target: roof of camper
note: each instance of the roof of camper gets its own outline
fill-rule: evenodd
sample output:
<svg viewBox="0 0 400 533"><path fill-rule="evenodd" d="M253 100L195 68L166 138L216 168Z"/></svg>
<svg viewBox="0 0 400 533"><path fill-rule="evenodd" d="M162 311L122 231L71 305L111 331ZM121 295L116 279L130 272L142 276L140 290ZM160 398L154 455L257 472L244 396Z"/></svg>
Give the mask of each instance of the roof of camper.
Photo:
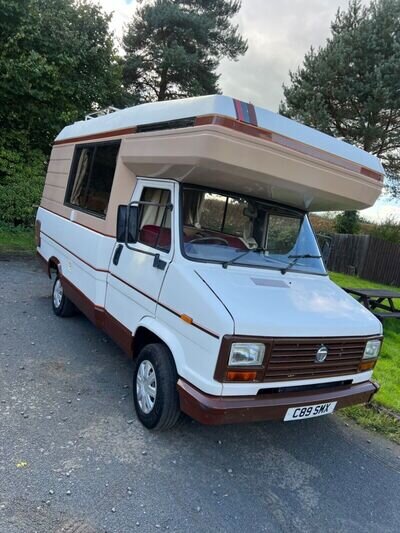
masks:
<svg viewBox="0 0 400 533"><path fill-rule="evenodd" d="M84 137L151 124L209 115L218 115L237 119L237 101L231 97L220 95L206 96L142 104L88 120L76 122L64 128L54 140L57 142ZM384 172L380 160L375 156L355 146L263 108L254 107L257 126L267 130L354 162L382 174Z"/></svg>

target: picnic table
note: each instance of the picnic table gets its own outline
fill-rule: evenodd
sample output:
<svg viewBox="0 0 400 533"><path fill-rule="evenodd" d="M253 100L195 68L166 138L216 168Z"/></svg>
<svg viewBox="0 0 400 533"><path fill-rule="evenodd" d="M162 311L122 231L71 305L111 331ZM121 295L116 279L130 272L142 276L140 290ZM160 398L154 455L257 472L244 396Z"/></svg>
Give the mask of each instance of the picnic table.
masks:
<svg viewBox="0 0 400 533"><path fill-rule="evenodd" d="M382 289L356 288L344 288L345 291L354 296L369 310L377 316L381 320L388 318L395 318L400 319L400 309L395 308L394 299L400 299L400 292Z"/></svg>

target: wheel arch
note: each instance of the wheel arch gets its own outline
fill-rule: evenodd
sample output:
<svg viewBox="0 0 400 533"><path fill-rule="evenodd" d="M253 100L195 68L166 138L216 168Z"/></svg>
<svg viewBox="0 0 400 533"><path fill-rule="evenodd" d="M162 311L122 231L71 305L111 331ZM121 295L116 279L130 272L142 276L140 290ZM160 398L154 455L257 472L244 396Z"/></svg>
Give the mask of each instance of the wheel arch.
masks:
<svg viewBox="0 0 400 533"><path fill-rule="evenodd" d="M166 345L172 354L178 374L180 374L180 370L184 364L184 351L182 346L178 339L171 330L151 317L146 317L141 320L134 334L132 351L134 357L137 357L141 349L147 344L161 342Z"/></svg>
<svg viewBox="0 0 400 533"><path fill-rule="evenodd" d="M55 271L57 275L58 274L62 274L61 264L58 258L54 256L52 256L48 259L47 266L48 276L51 280L52 276L52 271Z"/></svg>

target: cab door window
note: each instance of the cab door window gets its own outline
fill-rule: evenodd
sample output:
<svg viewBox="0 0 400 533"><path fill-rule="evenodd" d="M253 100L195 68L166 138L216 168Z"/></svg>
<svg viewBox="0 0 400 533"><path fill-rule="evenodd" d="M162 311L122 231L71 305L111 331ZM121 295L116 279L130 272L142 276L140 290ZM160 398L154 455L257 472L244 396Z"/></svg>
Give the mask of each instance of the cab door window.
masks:
<svg viewBox="0 0 400 533"><path fill-rule="evenodd" d="M171 194L169 190L158 188L145 187L142 192L139 204L139 237L138 242L163 251L168 253L171 248L171 210L170 206L171 200Z"/></svg>

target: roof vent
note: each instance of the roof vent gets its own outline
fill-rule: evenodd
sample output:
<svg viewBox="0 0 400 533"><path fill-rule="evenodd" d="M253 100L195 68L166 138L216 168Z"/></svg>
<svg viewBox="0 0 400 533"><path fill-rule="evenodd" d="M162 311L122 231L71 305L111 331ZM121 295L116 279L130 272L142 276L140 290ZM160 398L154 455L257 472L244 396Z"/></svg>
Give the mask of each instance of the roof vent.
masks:
<svg viewBox="0 0 400 533"><path fill-rule="evenodd" d="M113 113L121 110L117 108L112 106L110 106L103 109L99 110L96 111L86 115L85 117L85 121L91 120L95 118Z"/></svg>

